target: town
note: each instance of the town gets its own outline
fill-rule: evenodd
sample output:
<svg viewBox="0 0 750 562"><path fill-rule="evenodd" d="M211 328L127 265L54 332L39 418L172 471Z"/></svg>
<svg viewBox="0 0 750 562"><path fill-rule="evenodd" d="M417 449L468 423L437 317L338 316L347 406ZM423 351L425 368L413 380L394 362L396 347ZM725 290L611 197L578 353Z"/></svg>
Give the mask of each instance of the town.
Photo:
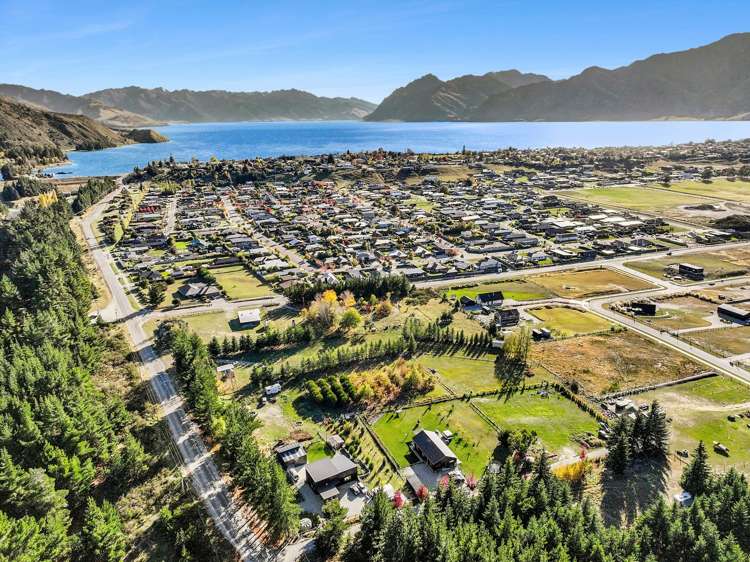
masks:
<svg viewBox="0 0 750 562"><path fill-rule="evenodd" d="M302 549L333 499L348 522L355 522L378 490L396 504L419 503L449 481L472 492L483 475L500 471L507 457L530 467L541 454L547 458L553 473L599 504L606 523L634 517L623 509L622 478L628 478L640 502L659 492L688 505L693 495L680 484L680 474L702 441L714 469L746 471L750 460L750 410L750 230L750 141L633 149L496 151L430 155L380 152L242 161L154 162L128 176L85 220L101 247L113 298L98 309L94 319L134 321L156 348L168 355L169 332L183 329L200 337L217 366L214 373L222 401L243 405L260 423L254 434L261 448L283 468L302 512L300 538L286 548ZM669 437L663 462L635 449L625 465L614 458L620 419L636 422L664 418Z"/></svg>

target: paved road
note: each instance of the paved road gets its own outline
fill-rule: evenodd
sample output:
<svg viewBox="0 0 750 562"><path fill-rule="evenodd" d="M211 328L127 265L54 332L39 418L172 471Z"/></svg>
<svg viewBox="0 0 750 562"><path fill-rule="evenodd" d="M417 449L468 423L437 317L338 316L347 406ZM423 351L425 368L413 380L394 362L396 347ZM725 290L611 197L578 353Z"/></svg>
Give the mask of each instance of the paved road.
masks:
<svg viewBox="0 0 750 562"><path fill-rule="evenodd" d="M248 519L229 493L228 489L203 441L197 425L191 421L184 409L182 399L177 392L164 364L155 351L141 325L147 315L147 311L135 312L123 288L109 263L109 255L99 246L93 233L92 224L102 213L108 203L117 193L113 192L94 207L83 219L82 223L84 235L94 260L111 292L112 302L102 314L104 321L123 321L131 337L133 348L139 355L142 363L142 375L150 384L153 398L160 405L173 440L183 459L183 471L190 476L195 491L200 496L217 527L236 550L241 560L266 560L270 555L253 534Z"/></svg>
<svg viewBox="0 0 750 562"><path fill-rule="evenodd" d="M520 278L526 275L533 275L585 268L607 267L621 269L629 274L643 279L653 284L664 287L680 287L686 292L695 286L706 284L702 282L679 285L667 280L655 278L623 266L625 262L651 259L669 256L674 257L699 251L712 251L729 248L750 246L750 242L743 241L709 246L700 246L668 250L635 255L624 256L616 258L586 262L577 262L525 269L510 270L499 273L482 274L430 281L418 281L414 283L419 288L437 288L455 286L465 284L482 283Z"/></svg>
<svg viewBox="0 0 750 562"><path fill-rule="evenodd" d="M605 307L605 305L628 298L627 294L596 298L586 301L582 301L582 305L595 313L619 324L623 325L636 332L658 341L667 346L677 350L709 366L715 370L750 384L750 372L734 364L734 359L717 357L690 344L666 331L660 330L640 322L636 319L619 313ZM659 291L653 293L653 296L667 296L671 291Z"/></svg>
<svg viewBox="0 0 750 562"><path fill-rule="evenodd" d="M176 218L177 195L173 195L170 199L166 210L165 225L164 232L165 236L169 236L175 230Z"/></svg>

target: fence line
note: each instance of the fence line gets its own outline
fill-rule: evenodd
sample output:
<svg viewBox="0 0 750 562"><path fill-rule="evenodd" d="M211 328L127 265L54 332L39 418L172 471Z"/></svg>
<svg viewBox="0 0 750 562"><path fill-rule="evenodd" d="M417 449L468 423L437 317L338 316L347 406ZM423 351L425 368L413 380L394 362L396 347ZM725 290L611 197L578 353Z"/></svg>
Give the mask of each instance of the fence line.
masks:
<svg viewBox="0 0 750 562"><path fill-rule="evenodd" d="M677 385L707 378L718 376L717 372L711 371L706 371L701 373L680 379L645 386L610 394L602 395L593 400L597 402L602 402L623 397L647 392L653 390Z"/></svg>

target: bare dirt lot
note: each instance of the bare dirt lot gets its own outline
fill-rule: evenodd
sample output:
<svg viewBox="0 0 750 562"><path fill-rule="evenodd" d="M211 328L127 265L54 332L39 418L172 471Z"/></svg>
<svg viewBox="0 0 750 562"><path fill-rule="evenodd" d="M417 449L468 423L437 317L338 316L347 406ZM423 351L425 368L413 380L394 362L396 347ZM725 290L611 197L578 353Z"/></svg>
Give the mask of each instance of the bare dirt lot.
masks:
<svg viewBox="0 0 750 562"><path fill-rule="evenodd" d="M658 329L671 330L677 330L693 328L708 327L712 324L711 318L716 310L716 305L692 296L684 295L657 301L657 314L653 317L640 317L641 321Z"/></svg>
<svg viewBox="0 0 750 562"><path fill-rule="evenodd" d="M577 382L585 393L592 395L600 395L662 382L681 379L705 370L702 366L679 353L629 331L619 333L585 336L533 345L530 355L531 361L541 364L566 380Z"/></svg>

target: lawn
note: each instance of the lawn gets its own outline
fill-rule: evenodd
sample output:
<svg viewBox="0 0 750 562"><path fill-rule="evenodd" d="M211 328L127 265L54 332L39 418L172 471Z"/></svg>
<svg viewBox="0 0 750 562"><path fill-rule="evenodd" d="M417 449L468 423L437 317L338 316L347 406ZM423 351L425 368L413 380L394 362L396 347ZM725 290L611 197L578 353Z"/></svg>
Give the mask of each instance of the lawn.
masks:
<svg viewBox="0 0 750 562"><path fill-rule="evenodd" d="M683 395L693 397L702 398L718 405L723 406L742 403L750 401L750 385L744 384L732 378L721 376L715 376L689 382L677 387Z"/></svg>
<svg viewBox="0 0 750 562"><path fill-rule="evenodd" d="M196 332L204 341L208 341L215 336L221 340L225 337L241 336L246 334L255 335L261 327L249 328L243 328L238 324L237 317L238 311L218 311L214 312L180 316L179 319L186 322L190 330ZM297 316L286 308L277 308L262 312L263 321L279 329L286 328ZM152 333L159 322L150 320L143 325L147 333ZM246 309L252 309L251 305Z"/></svg>
<svg viewBox="0 0 750 562"><path fill-rule="evenodd" d="M333 455L322 438L333 433L339 433L345 438L347 445L351 445L357 458L370 462L374 468L366 480L370 487L390 483L397 487L401 486L400 478L392 469L377 445L361 424L355 421L347 422L340 419L331 423L334 425L326 425L326 410L309 401L306 397L306 391L299 387L284 390L274 403L269 403L255 411L263 425L254 433L260 444L269 450L277 441L293 438L301 440L305 446L308 456L308 463ZM342 430L344 423L351 428L347 435ZM359 441L359 445L352 444L351 439L355 436Z"/></svg>
<svg viewBox="0 0 750 562"><path fill-rule="evenodd" d="M564 337L568 337L589 334L606 331L610 329L612 325L610 322L590 312L564 307L545 307L536 309L529 310L529 313L540 320L545 326L556 334Z"/></svg>
<svg viewBox="0 0 750 562"><path fill-rule="evenodd" d="M219 268L211 271L217 282L226 292L229 299L233 300L257 298L271 296L274 294L272 290L247 271L242 265Z"/></svg>
<svg viewBox="0 0 750 562"><path fill-rule="evenodd" d="M625 262L625 266L658 278L665 278L664 270L667 266L682 263L690 263L704 268L705 278L709 280L736 276L746 274L750 268L750 250L738 248L721 251L699 252L672 257L668 256L639 261ZM689 279L676 280L682 284L694 282Z"/></svg>
<svg viewBox="0 0 750 562"><path fill-rule="evenodd" d="M405 201L406 205L411 205L419 209L429 212L434 208L435 204L431 202L423 196L415 196Z"/></svg>
<svg viewBox="0 0 750 562"><path fill-rule="evenodd" d="M734 466L743 472L748 473L750 458L750 430L747 426L747 419L739 418L734 422L729 421L727 415L747 412L750 399L750 387L728 378L719 376L661 389L634 397L637 403L649 403L656 398L665 409L670 419L671 441L672 450L687 449L691 454L700 440L705 442L712 465L723 469ZM713 441L721 442L729 448L729 455L725 456L715 452L712 445Z"/></svg>
<svg viewBox="0 0 750 562"><path fill-rule="evenodd" d="M732 326L734 327L721 328L690 332L682 335L682 338L699 347L719 357L727 357L746 353L750 352L750 326Z"/></svg>
<svg viewBox="0 0 750 562"><path fill-rule="evenodd" d="M521 279L517 280L483 284L467 287L450 288L445 294L449 297L454 297L459 298L464 295L474 299L480 293L502 291L505 298L517 301L531 301L551 298L555 296L550 290L529 280Z"/></svg>
<svg viewBox="0 0 750 562"><path fill-rule="evenodd" d="M420 429L442 431L448 428L454 435L450 447L462 463L461 467L464 473L480 476L489 462L498 443L498 436L494 429L477 414L466 401L455 400L429 406L403 409L398 412L385 413L374 425L374 430L401 467L406 467L416 462L408 446L414 433Z"/></svg>
<svg viewBox="0 0 750 562"><path fill-rule="evenodd" d="M449 302L443 302L439 299L435 298L424 304L407 304L402 301L397 304L389 316L374 321L374 327L378 330L400 330L406 321L411 318L427 323L431 323L439 319L443 312L449 312L453 310L453 305ZM459 311L454 313L452 322L450 326L455 330L463 330L466 335L470 336L477 333L484 333L482 326L469 315Z"/></svg>
<svg viewBox="0 0 750 562"><path fill-rule="evenodd" d="M434 369L442 381L459 395L468 392L481 392L491 390L497 390L501 387L494 371L494 356L490 356L490 359L475 359L460 355L443 355L439 356L426 354L418 357L415 361L429 369Z"/></svg>
<svg viewBox="0 0 750 562"><path fill-rule="evenodd" d="M585 336L531 345L530 362L541 364L565 380L578 382L584 392L593 395L605 394L667 381L678 380L705 370L702 365L675 351L630 331Z"/></svg>
<svg viewBox="0 0 750 562"><path fill-rule="evenodd" d="M544 287L550 292L564 298L582 299L602 295L621 293L655 288L655 286L640 279L606 268L566 271L531 276L529 280L534 283Z"/></svg>
<svg viewBox="0 0 750 562"><path fill-rule="evenodd" d="M549 452L564 457L575 456L582 448L572 437L588 432L595 435L599 429L596 419L579 408L570 400L555 392L551 392L545 397L533 390L513 395L508 401L502 397L487 397L475 399L474 403L502 429L528 429L536 432L543 447Z"/></svg>
<svg viewBox="0 0 750 562"><path fill-rule="evenodd" d="M255 433L257 439L264 447L270 447L278 441L288 439L293 436L299 439L317 438L321 430L320 424L324 417L323 411L313 403L305 399L306 391L300 387L285 390L278 396L276 402L267 404L257 409L255 414L262 425Z"/></svg>

